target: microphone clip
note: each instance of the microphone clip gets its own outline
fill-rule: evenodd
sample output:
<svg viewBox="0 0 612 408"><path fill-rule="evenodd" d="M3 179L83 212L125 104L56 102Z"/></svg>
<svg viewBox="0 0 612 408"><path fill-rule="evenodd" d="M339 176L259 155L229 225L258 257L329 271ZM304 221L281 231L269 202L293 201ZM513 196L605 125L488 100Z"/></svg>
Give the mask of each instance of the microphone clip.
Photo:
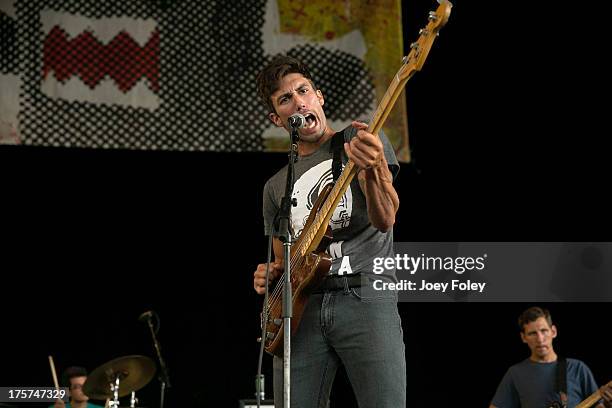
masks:
<svg viewBox="0 0 612 408"><path fill-rule="evenodd" d="M298 128L292 128L290 134L290 135L292 145L296 145L291 147L297 150L297 143L300 139L298 131Z"/></svg>

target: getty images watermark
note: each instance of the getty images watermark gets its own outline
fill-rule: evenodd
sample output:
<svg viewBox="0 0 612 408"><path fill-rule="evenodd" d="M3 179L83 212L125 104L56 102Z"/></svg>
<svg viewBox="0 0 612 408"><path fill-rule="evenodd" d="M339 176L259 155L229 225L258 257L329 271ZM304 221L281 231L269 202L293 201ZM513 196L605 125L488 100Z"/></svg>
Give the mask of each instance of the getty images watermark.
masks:
<svg viewBox="0 0 612 408"><path fill-rule="evenodd" d="M366 292L363 298L384 298L390 292L397 294L399 302L433 302L456 301L492 302L534 302L583 301L612 302L612 242L394 242L394 256L374 258L371 264L371 273L367 274L368 283L361 288Z"/></svg>
<svg viewBox="0 0 612 408"><path fill-rule="evenodd" d="M388 271L396 270L398 277L406 274L415 275L420 271L427 271L453 272L458 275L462 275L466 272L483 271L486 267L487 253L477 257L463 256L427 256L423 254L415 257L407 254L398 254L393 257L378 257L373 259L373 273L379 275L383 274ZM431 291L445 293L449 291L473 291L482 293L488 283L469 279L464 280L458 279L452 279L445 281L431 281L427 279L400 279L396 282L391 282L381 279L377 279L372 282L373 290L418 291Z"/></svg>

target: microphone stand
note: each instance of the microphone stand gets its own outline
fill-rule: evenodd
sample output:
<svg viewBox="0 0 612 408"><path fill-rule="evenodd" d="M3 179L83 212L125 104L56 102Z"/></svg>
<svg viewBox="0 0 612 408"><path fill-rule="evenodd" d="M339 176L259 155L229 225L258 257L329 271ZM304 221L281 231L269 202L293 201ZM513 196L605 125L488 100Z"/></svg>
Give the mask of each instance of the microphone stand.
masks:
<svg viewBox="0 0 612 408"><path fill-rule="evenodd" d="M163 359L161 355L161 347L156 336L155 330L153 329L153 325L151 321L151 316L149 315L147 319L147 323L149 327L158 359L161 371L159 378L161 384L160 399L160 408L163 408L164 405L165 391L166 388L171 388L167 368Z"/></svg>
<svg viewBox="0 0 612 408"><path fill-rule="evenodd" d="M297 205L297 201L291 198L293 192L294 182L294 164L297 160L297 143L299 139L297 127L291 126L291 145L289 153L289 161L287 171L287 177L285 194L281 201L278 217L277 234L284 247L284 273L283 310L282 314L284 333L283 376L283 394L284 408L290 408L290 345L292 310L292 292L290 275L291 271L290 263L291 251L291 235L289 229L289 222L291 214L291 206Z"/></svg>

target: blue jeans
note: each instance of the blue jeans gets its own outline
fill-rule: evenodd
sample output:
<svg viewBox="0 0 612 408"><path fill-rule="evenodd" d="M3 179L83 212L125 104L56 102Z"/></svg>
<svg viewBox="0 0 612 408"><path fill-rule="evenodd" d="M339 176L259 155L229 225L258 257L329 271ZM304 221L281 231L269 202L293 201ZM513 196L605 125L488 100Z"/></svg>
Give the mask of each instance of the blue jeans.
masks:
<svg viewBox="0 0 612 408"><path fill-rule="evenodd" d="M339 365L343 363L360 408L403 408L406 404L406 372L405 349L400 317L397 308L397 294L393 291L374 292L366 289L345 287L344 290L330 291L311 295L296 333L291 337L291 408L327 408L332 383ZM275 408L283 408L283 358L273 357Z"/></svg>

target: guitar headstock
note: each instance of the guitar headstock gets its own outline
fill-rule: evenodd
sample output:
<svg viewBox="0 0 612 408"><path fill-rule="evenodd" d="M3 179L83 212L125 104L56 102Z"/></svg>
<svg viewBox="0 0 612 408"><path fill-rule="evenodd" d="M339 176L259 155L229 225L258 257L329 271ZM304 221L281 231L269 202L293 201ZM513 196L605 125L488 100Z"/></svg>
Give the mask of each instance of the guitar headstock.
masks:
<svg viewBox="0 0 612 408"><path fill-rule="evenodd" d="M404 57L402 66L398 72L398 77L403 80L409 78L411 74L421 69L426 59L434 41L440 30L447 22L451 13L452 4L447 0L440 0L440 4L435 12L433 10L429 14L429 21L426 27L422 28L419 32L419 37L417 41L413 42L410 46L411 50L408 55Z"/></svg>

